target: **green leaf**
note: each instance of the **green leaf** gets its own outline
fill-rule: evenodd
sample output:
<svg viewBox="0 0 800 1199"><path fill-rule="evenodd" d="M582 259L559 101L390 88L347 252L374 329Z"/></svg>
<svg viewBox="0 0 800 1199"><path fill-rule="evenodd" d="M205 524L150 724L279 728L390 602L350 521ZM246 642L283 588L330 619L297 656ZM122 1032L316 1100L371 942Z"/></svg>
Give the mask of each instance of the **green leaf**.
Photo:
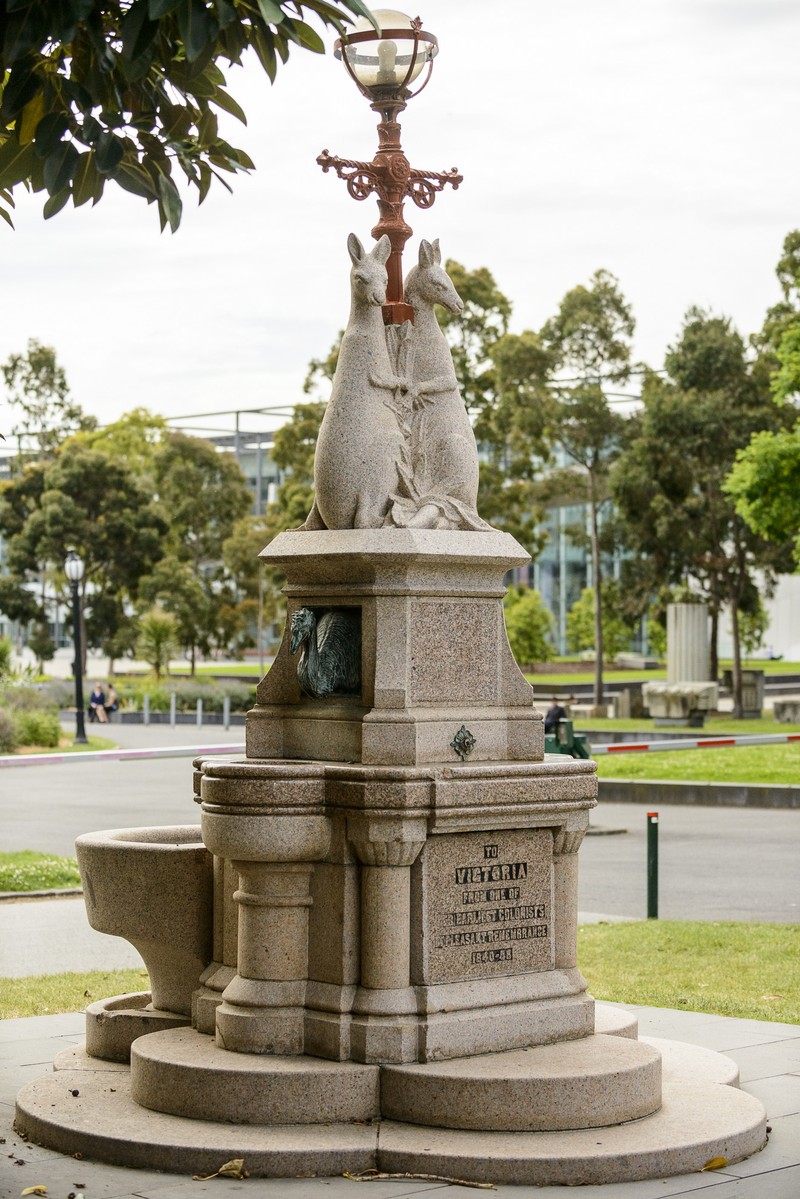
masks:
<svg viewBox="0 0 800 1199"><path fill-rule="evenodd" d="M32 3L14 15L7 18L2 51L2 59L5 66L15 63L31 50L39 50L48 35L48 24L46 6Z"/></svg>
<svg viewBox="0 0 800 1199"><path fill-rule="evenodd" d="M13 221L10 214L2 207L0 207L0 216L12 229L14 228Z"/></svg>
<svg viewBox="0 0 800 1199"><path fill-rule="evenodd" d="M6 188L11 187L29 177L35 158L34 150L32 145L22 147L14 140L10 138L0 145L0 187Z"/></svg>
<svg viewBox="0 0 800 1199"><path fill-rule="evenodd" d="M172 232L176 231L180 223L182 212L182 202L177 188L172 179L160 173L158 178L159 200L159 206L168 220Z"/></svg>
<svg viewBox="0 0 800 1199"><path fill-rule="evenodd" d="M246 125L247 121L245 113L234 99L221 88L217 88L211 98L211 102L234 116Z"/></svg>
<svg viewBox="0 0 800 1199"><path fill-rule="evenodd" d="M303 21L295 19L291 21L287 20L283 23L290 37L300 45L309 50L316 53L325 53L324 43L317 32Z"/></svg>
<svg viewBox="0 0 800 1199"><path fill-rule="evenodd" d="M285 14L278 4L273 0L258 0L258 6L264 21L268 24L273 24L278 25L284 21Z"/></svg>
<svg viewBox="0 0 800 1199"><path fill-rule="evenodd" d="M19 127L19 141L23 145L33 141L36 130L45 112L45 104L43 91L39 91L25 107L22 113L22 117Z"/></svg>
<svg viewBox="0 0 800 1199"><path fill-rule="evenodd" d="M212 178L212 172L210 167L205 163L201 162L199 165L199 181L198 185L199 199L201 205L209 191Z"/></svg>
<svg viewBox="0 0 800 1199"><path fill-rule="evenodd" d="M274 83L277 72L277 60L271 34L263 34L262 29L256 28L255 34L254 45L257 55L270 80Z"/></svg>
<svg viewBox="0 0 800 1199"><path fill-rule="evenodd" d="M149 0L148 7L148 13L151 20L158 20L176 9L182 0Z"/></svg>
<svg viewBox="0 0 800 1199"><path fill-rule="evenodd" d="M202 145L211 145L216 141L218 134L218 120L216 114L209 110L206 110L197 123L198 135L198 139Z"/></svg>
<svg viewBox="0 0 800 1199"><path fill-rule="evenodd" d="M123 141L112 132L106 129L99 137L95 149L95 159L98 170L103 174L111 174L122 160L124 153Z"/></svg>
<svg viewBox="0 0 800 1199"><path fill-rule="evenodd" d="M51 197L55 197L71 180L78 161L78 153L72 142L63 142L58 144L56 148L47 158L44 165L44 179L45 185Z"/></svg>
<svg viewBox="0 0 800 1199"><path fill-rule="evenodd" d="M68 185L60 191L48 199L43 208L43 215L45 219L49 219L60 211L67 203L71 193Z"/></svg>
<svg viewBox="0 0 800 1199"><path fill-rule="evenodd" d="M185 48L188 61L193 63L204 50L216 31L216 24L202 0L182 0L177 14L179 31Z"/></svg>
<svg viewBox="0 0 800 1199"><path fill-rule="evenodd" d="M79 207L95 197L98 174L94 161L94 155L92 151L88 151L80 155L73 177L73 197L75 207Z"/></svg>
<svg viewBox="0 0 800 1199"><path fill-rule="evenodd" d="M135 161L122 161L114 171L113 178L122 188L136 195L151 201L156 198L156 191L153 183L146 171Z"/></svg>
<svg viewBox="0 0 800 1199"><path fill-rule="evenodd" d="M50 113L42 118L37 127L34 139L34 145L36 153L40 158L45 159L55 151L69 128L68 118L62 113Z"/></svg>
<svg viewBox="0 0 800 1199"><path fill-rule="evenodd" d="M7 121L12 120L33 98L41 88L41 83L34 69L35 63L34 58L27 58L14 65L2 91L2 100L0 104L0 116Z"/></svg>
<svg viewBox="0 0 800 1199"><path fill-rule="evenodd" d="M149 18L147 0L137 0L130 8L121 23L120 30L123 46L122 56L128 62L132 62L145 52L154 41L159 29L158 22Z"/></svg>

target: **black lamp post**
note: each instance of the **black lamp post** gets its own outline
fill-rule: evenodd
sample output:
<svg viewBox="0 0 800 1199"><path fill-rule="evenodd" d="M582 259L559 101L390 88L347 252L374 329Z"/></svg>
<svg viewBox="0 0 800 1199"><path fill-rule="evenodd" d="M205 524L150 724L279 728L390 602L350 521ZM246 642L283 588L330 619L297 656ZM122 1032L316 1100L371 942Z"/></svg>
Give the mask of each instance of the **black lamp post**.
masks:
<svg viewBox="0 0 800 1199"><path fill-rule="evenodd" d="M81 640L81 607L79 591L79 584L84 574L84 564L74 547L68 547L67 555L64 565L65 574L70 583L72 594L73 616L73 634L75 658L74 664L76 714L76 733L73 744L88 744L85 728L83 694L83 674Z"/></svg>

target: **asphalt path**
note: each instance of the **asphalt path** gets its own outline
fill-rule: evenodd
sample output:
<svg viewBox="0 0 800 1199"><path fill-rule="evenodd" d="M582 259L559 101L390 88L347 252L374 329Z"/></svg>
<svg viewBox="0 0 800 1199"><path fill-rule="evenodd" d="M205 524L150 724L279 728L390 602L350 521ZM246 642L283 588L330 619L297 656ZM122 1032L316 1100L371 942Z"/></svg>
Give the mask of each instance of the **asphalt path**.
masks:
<svg viewBox="0 0 800 1199"><path fill-rule="evenodd" d="M800 921L800 866L797 851L800 811L663 805L660 812L660 916L672 919L739 920L794 922ZM110 828L199 823L199 811L192 798L191 756L129 761L84 762L0 769L0 844L7 850L29 848L72 856L74 840L80 833ZM646 806L604 802L592 815L593 830L624 829L613 835L589 835L580 852L581 876L579 905L582 911L637 918L646 916ZM112 725L108 734L127 747L230 743L243 735L243 729Z"/></svg>

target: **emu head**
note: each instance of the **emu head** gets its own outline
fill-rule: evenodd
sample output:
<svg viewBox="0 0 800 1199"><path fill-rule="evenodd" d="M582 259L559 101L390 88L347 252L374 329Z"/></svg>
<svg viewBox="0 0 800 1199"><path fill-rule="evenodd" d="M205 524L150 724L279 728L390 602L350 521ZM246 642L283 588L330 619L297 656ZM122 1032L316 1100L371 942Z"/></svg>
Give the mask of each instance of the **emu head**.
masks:
<svg viewBox="0 0 800 1199"><path fill-rule="evenodd" d="M365 251L362 244L355 234L349 234L347 245L352 263L351 278L353 297L369 304L379 306L385 304L388 281L386 265L391 252L391 244L387 235L383 235L369 252Z"/></svg>
<svg viewBox="0 0 800 1199"><path fill-rule="evenodd" d="M301 608L293 613L291 620L291 630L290 651L294 655L302 645L310 638L316 627L316 620L312 611L307 608Z"/></svg>

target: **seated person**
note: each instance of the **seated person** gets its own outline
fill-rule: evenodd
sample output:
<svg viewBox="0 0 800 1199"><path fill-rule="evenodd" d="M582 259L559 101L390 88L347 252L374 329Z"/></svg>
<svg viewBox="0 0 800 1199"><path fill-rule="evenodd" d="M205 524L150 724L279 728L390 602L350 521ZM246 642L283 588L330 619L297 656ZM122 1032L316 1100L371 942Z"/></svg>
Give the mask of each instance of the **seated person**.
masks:
<svg viewBox="0 0 800 1199"><path fill-rule="evenodd" d="M106 696L101 683L97 682L90 696L88 711L90 721L93 722L107 723L108 719L105 708Z"/></svg>
<svg viewBox="0 0 800 1199"><path fill-rule="evenodd" d="M108 692L104 704L104 708L107 718L110 719L111 715L119 709L120 703L117 693L113 685L109 683Z"/></svg>
<svg viewBox="0 0 800 1199"><path fill-rule="evenodd" d="M545 714L544 725L544 730L546 734L556 734L559 720L566 719L566 710L559 702L558 697L553 697L550 706Z"/></svg>

